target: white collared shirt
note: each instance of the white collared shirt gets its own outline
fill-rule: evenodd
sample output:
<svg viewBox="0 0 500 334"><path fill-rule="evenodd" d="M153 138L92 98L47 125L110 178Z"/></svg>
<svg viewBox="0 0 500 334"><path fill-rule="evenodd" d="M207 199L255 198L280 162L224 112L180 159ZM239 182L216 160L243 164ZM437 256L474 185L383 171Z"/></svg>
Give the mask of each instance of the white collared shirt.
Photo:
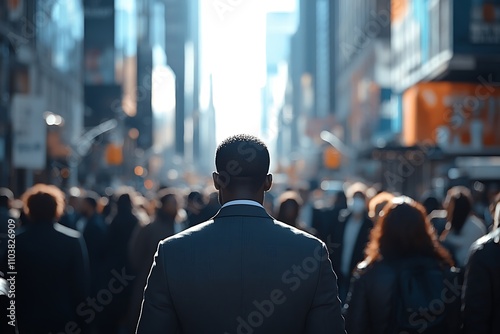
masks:
<svg viewBox="0 0 500 334"><path fill-rule="evenodd" d="M250 205L260 207L264 209L264 207L259 203L255 201L251 200L235 200L227 202L221 207L221 209L232 205Z"/></svg>

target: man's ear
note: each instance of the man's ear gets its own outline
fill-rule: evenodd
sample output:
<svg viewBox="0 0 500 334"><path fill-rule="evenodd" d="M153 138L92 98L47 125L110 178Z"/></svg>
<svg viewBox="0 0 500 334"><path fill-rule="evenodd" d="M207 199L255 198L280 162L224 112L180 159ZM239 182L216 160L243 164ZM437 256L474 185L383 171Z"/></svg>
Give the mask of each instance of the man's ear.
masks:
<svg viewBox="0 0 500 334"><path fill-rule="evenodd" d="M272 179L272 174L268 174L265 179L264 184L264 191L269 191L271 189L272 185L273 177Z"/></svg>
<svg viewBox="0 0 500 334"><path fill-rule="evenodd" d="M214 186L216 189L216 190L220 190L220 179L219 181L220 176L217 172L213 172L212 176L213 180Z"/></svg>

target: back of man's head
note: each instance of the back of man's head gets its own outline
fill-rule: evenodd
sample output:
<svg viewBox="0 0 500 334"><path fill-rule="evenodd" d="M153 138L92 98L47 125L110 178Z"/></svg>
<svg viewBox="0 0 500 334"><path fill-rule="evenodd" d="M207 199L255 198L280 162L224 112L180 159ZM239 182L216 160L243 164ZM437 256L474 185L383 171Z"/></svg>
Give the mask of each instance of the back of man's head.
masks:
<svg viewBox="0 0 500 334"><path fill-rule="evenodd" d="M269 171L270 157L267 147L261 140L254 136L241 134L230 137L224 140L218 147L216 151L215 163L217 171L220 175L219 180L219 186L226 187L230 187L234 185L239 185L243 183L250 184L260 187L263 183Z"/></svg>

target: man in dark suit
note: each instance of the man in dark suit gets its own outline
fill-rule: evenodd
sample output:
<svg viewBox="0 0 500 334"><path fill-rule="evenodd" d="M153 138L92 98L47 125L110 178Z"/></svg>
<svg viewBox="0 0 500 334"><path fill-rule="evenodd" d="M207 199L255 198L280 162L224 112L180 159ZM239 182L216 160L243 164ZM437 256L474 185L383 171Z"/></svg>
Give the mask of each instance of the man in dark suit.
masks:
<svg viewBox="0 0 500 334"><path fill-rule="evenodd" d="M366 196L363 190L351 190L352 193L349 197L349 202L348 209L341 210L339 214L338 223L333 227L332 238L333 246L330 254L333 265L338 275L339 295L341 300L344 301L347 295L352 274L358 263L364 260L365 256L364 252L373 224L368 215L366 203Z"/></svg>
<svg viewBox="0 0 500 334"><path fill-rule="evenodd" d="M260 140L252 136L238 135L227 139L218 147L215 160L217 169L213 174L214 185L219 192L219 200L223 206L214 218L160 242L147 284L137 333L143 334L166 333L198 334L273 333L297 334L302 333L345 333L337 291L336 275L333 271L325 244L318 239L286 224L276 221L266 213L262 205L265 191L270 189L273 177L268 173L270 160L267 148Z"/></svg>

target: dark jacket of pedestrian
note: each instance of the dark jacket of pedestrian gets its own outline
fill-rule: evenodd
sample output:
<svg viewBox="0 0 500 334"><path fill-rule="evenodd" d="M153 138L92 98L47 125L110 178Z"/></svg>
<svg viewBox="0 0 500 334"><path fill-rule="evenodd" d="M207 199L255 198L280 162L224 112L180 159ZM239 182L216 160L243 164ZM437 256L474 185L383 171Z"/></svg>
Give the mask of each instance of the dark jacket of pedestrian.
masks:
<svg viewBox="0 0 500 334"><path fill-rule="evenodd" d="M346 319L346 329L349 334L376 334L423 333L456 334L460 327L460 305L461 283L460 277L452 267L453 262L449 253L439 245L430 223L426 218L425 210L421 205L409 199L399 202L401 198L396 198L385 207L383 215L372 231L366 250L366 259L358 265L353 277L344 308ZM420 290L417 285L424 286L430 282L437 292L430 300L425 300L423 306L407 317L399 318L408 310L403 308L407 295L402 294L405 283L416 283L408 290L422 295L426 290ZM401 327L401 320L408 321L408 326L414 326L413 331ZM409 280L405 280L403 273L413 273ZM432 323L438 319L442 319L439 324ZM416 278L418 272L419 280L410 280Z"/></svg>
<svg viewBox="0 0 500 334"><path fill-rule="evenodd" d="M466 269L463 299L463 308L464 330L464 334L487 334L500 333L500 229L497 229L475 242L471 248L471 252Z"/></svg>
<svg viewBox="0 0 500 334"><path fill-rule="evenodd" d="M21 226L15 237L15 263L9 263L6 256L0 261L0 270L5 273L7 279L11 277L10 272L15 271L15 300L17 320L20 333L56 333L65 332L69 325L76 330L83 328L82 318L78 314L78 306L86 301L89 289L88 272L88 260L84 242L80 233L54 222L63 211L64 197L62 192L54 186L42 185L36 185L22 196L30 223Z"/></svg>
<svg viewBox="0 0 500 334"><path fill-rule="evenodd" d="M360 224L359 228L354 238L350 257L345 257L344 253L346 250L346 227L352 218L353 220L353 214L348 209L340 211L338 221L336 225L331 227L331 232L332 238L328 240L328 243L332 264L338 276L338 281L341 300L344 301L348 291L351 278L357 264L365 259L364 250L368 241L371 229L373 228L373 223L366 212L361 216L359 224ZM349 262L345 264L347 271L341 269L344 267L343 258L349 258Z"/></svg>

